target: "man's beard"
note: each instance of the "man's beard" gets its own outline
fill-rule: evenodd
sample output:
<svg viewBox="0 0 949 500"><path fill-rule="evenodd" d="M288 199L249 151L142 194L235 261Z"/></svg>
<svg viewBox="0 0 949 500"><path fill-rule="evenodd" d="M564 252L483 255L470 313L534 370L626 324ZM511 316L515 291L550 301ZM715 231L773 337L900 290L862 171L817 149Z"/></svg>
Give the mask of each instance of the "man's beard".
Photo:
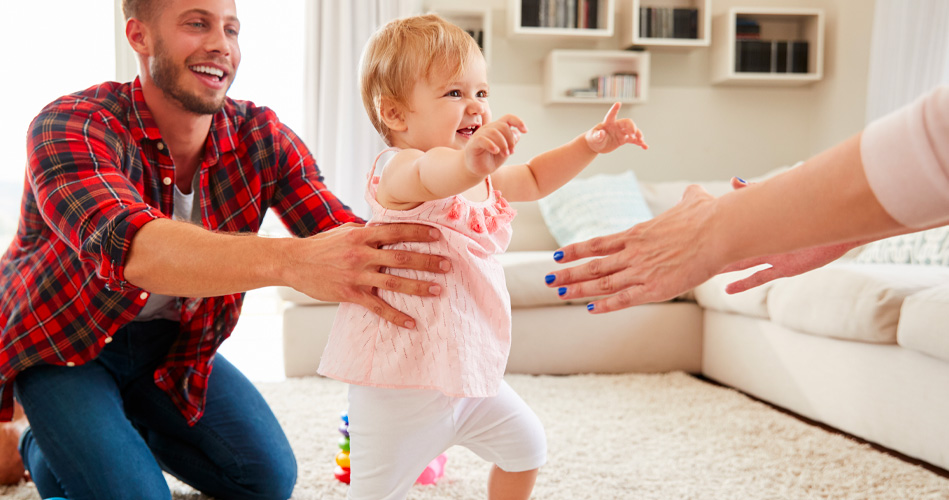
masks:
<svg viewBox="0 0 949 500"><path fill-rule="evenodd" d="M179 102L185 110L196 114L213 115L223 108L226 100L226 96L218 100L207 99L193 93L189 93L177 83L183 72L180 67L175 64L167 54L167 51L162 40L158 39L155 46L155 54L150 69L152 78L156 86L167 96Z"/></svg>

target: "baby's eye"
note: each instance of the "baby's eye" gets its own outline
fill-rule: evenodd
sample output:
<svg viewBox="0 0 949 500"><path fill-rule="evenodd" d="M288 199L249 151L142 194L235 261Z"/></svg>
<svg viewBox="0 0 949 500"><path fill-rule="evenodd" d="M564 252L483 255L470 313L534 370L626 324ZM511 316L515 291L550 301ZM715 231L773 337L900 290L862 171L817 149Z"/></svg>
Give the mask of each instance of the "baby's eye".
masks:
<svg viewBox="0 0 949 500"><path fill-rule="evenodd" d="M480 98L488 98L488 91L484 90L482 90L477 93L477 97Z"/></svg>
<svg viewBox="0 0 949 500"><path fill-rule="evenodd" d="M446 96L453 97L461 97L461 92L458 90L451 90L446 93Z"/></svg>

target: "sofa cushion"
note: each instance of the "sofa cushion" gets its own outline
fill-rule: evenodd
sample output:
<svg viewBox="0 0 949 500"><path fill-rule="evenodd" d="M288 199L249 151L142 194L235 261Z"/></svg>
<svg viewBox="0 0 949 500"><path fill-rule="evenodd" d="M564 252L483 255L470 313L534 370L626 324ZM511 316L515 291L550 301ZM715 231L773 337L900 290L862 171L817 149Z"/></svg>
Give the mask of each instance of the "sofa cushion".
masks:
<svg viewBox="0 0 949 500"><path fill-rule="evenodd" d="M565 266L557 263L553 260L553 253L548 251L537 251L535 252L508 252L497 256L503 267L507 286L511 299L512 308L547 306L570 304L586 304L594 299L590 298L567 300L560 299L555 289L547 287L544 277L549 273ZM590 259L585 259L574 263L570 263L571 266L584 263Z"/></svg>
<svg viewBox="0 0 949 500"><path fill-rule="evenodd" d="M924 231L901 235L872 242L864 246L860 254L856 257L856 261L862 263L896 263L949 266L949 226L943 226Z"/></svg>
<svg viewBox="0 0 949 500"><path fill-rule="evenodd" d="M775 282L770 282L740 293L730 295L725 292L726 286L735 281L742 279L767 266L757 266L753 268L741 271L718 274L694 289L694 297L697 303L705 309L737 314L753 317L768 318L767 301L768 292Z"/></svg>
<svg viewBox="0 0 949 500"><path fill-rule="evenodd" d="M902 306L900 319L897 331L897 341L900 346L915 350L943 360L949 361L949 337L945 328L949 323L949 283L921 291L907 297Z"/></svg>
<svg viewBox="0 0 949 500"><path fill-rule="evenodd" d="M574 179L538 202L545 222L550 232L559 245L564 246L596 237L619 232L652 217L652 213L643 198L635 175L631 170L620 174L601 174L586 178Z"/></svg>
<svg viewBox="0 0 949 500"><path fill-rule="evenodd" d="M949 268L929 266L913 266L889 264L860 264L848 262L834 264L794 277L775 281L768 295L767 307L771 320L778 324L810 334L874 343L896 343L900 308L905 298L922 290L949 282Z"/></svg>

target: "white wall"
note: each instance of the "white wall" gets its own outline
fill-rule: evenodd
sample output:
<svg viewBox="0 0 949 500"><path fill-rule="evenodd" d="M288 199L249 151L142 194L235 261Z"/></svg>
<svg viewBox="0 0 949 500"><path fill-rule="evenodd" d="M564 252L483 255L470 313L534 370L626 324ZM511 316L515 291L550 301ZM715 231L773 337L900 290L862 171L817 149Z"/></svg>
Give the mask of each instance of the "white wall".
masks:
<svg viewBox="0 0 949 500"><path fill-rule="evenodd" d="M734 6L817 7L824 9L826 18L824 80L804 87L731 87L710 85L709 48L680 52L652 51L651 83L648 103L624 107L620 115L633 118L645 134L651 148L646 153L630 147L598 159L583 175L633 168L642 180L687 180L727 179L733 175L749 177L807 158L860 130L864 123L870 39L873 19L873 0L713 0L713 17ZM522 117L530 127L512 161L521 161L570 139L600 120L609 106L584 104L543 105L542 100L542 60L552 48L620 49L618 36L608 40L557 42L542 39L507 39L507 0L490 0L494 21L491 78L491 105L495 116L511 112ZM449 4L457 0L439 0Z"/></svg>

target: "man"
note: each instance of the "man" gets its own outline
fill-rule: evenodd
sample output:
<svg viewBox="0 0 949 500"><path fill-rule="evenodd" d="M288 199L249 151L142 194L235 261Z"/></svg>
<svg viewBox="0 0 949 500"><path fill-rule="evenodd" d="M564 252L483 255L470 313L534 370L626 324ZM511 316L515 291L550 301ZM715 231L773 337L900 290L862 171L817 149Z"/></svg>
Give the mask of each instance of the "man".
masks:
<svg viewBox="0 0 949 500"><path fill-rule="evenodd" d="M289 498L296 478L296 463L284 433L255 387L215 351L236 323L245 290L272 285L288 285L317 299L359 302L386 320L412 328L414 321L373 295L373 287L429 297L441 291L435 284L380 273L382 266L444 273L450 263L438 257L377 249L395 241L433 241L438 234L420 226L360 227L358 219L324 187L317 168L305 145L267 109L225 97L240 62L239 22L233 0L123 0L127 39L139 58L139 77L129 84L106 83L60 99L46 107L32 123L28 138L28 181L17 238L0 261L0 421L20 416L12 397L20 401L32 428L23 431L23 417L1 427L0 443L0 481L22 475L10 442L17 439L24 464L43 497L169 499L162 469L207 494L220 498ZM267 209L271 207L298 238L270 239L254 236Z"/></svg>

